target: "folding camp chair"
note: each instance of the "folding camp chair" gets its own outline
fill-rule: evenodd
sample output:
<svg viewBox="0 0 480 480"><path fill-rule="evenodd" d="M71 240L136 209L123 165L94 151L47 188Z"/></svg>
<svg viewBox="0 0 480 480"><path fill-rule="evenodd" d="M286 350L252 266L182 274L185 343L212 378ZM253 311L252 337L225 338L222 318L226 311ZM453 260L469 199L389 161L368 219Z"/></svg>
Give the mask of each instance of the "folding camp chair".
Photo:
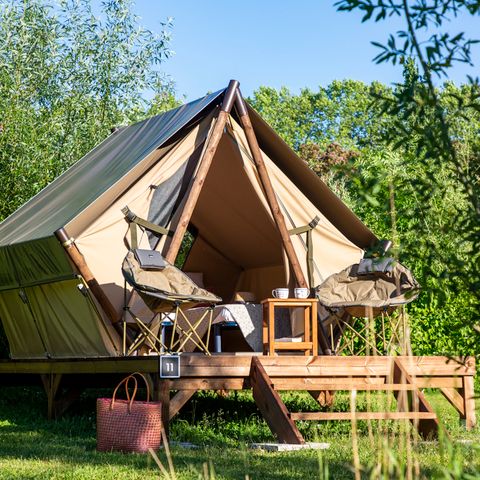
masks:
<svg viewBox="0 0 480 480"><path fill-rule="evenodd" d="M142 346L152 349L157 353L167 352L180 352L188 348L197 348L205 353L210 354L208 347L214 307L222 299L198 286L186 274L165 260L158 251L138 249L137 226L143 231L147 230L158 236L168 234L167 230L135 216L127 207L124 212L130 231L130 249L122 263L122 270L125 281L124 324L124 354L130 355ZM127 300L126 284L130 285L154 315L148 324L133 312ZM208 305L204 313L199 319L191 322L184 310L200 303ZM127 350L127 313L132 317L138 330L138 334ZM166 341L163 329L166 328L164 319L173 317L170 342ZM203 341L205 333L207 338Z"/></svg>
<svg viewBox="0 0 480 480"><path fill-rule="evenodd" d="M322 324L329 329L332 348L338 354L348 347L351 353L359 354L363 351L355 351L355 338L376 354L389 351L394 338L399 341L398 329L401 325L400 319L392 320L389 315L400 307L413 301L419 296L420 286L408 269L392 258L387 256L376 258L366 258L338 273L332 275L316 288L316 295L322 307ZM378 328L382 335L378 339L375 333L375 321L378 317L382 321ZM387 323L391 338L387 339L385 332L387 328ZM363 322L358 321L362 318L367 320Z"/></svg>

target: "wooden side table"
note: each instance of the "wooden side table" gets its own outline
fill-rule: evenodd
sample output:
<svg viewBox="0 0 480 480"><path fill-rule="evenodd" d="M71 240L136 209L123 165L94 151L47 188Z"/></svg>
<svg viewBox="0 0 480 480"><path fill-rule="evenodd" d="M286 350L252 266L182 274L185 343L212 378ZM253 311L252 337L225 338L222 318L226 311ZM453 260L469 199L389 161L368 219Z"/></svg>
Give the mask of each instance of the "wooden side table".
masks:
<svg viewBox="0 0 480 480"><path fill-rule="evenodd" d="M294 298L283 299L273 298L267 298L261 302L263 306L263 344L264 354L275 355L276 350L297 350L304 351L304 355L318 355L317 303L319 301L315 298L300 299ZM300 307L304 309L304 337L302 342L288 342L275 340L275 308L296 308Z"/></svg>

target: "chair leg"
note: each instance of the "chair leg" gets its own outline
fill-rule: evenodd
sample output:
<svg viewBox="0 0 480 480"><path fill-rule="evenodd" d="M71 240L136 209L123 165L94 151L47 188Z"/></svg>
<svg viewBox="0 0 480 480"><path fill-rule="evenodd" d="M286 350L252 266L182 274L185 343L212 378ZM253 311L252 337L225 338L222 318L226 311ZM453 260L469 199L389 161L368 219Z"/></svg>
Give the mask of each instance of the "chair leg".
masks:
<svg viewBox="0 0 480 480"><path fill-rule="evenodd" d="M140 330L140 331L137 337L126 351L126 342L125 344L126 356L129 356L135 351L143 345L147 343L156 353L160 354L161 352L156 344L158 342L162 350L167 349L166 345L161 341L163 340L157 336L147 325L128 309L127 310L128 312L135 321ZM126 337L126 322L125 320L124 325L125 339ZM158 313L153 318L151 322L153 324ZM161 319L159 316L159 322Z"/></svg>
<svg viewBox="0 0 480 480"><path fill-rule="evenodd" d="M208 329L210 329L213 312L210 309L210 312L207 310L193 326L185 315L180 309L182 316L190 328L188 332L180 327L178 328L184 333L186 337L180 345L179 350L180 350L184 347L188 340L191 340L196 346L202 350L208 355L210 354L207 344L206 346L202 339L198 334L196 330L208 314L210 313L209 318L209 324ZM198 341L197 341L191 337L195 335Z"/></svg>

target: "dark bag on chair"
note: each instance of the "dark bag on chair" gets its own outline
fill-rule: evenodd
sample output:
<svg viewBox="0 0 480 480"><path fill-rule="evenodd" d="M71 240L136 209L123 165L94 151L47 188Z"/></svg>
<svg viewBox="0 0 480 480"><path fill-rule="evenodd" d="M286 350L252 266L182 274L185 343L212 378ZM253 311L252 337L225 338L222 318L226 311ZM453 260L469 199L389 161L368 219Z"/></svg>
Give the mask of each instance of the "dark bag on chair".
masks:
<svg viewBox="0 0 480 480"><path fill-rule="evenodd" d="M167 265L166 261L162 256L160 252L154 250L140 249L135 249L134 254L142 269L151 270L163 270Z"/></svg>
<svg viewBox="0 0 480 480"><path fill-rule="evenodd" d="M144 376L139 373L135 373L123 379L115 388L112 398L97 398L97 451L116 451L142 453L147 452L150 447L155 450L160 448L162 433L161 402L149 402L150 393L148 384ZM147 402L135 400L138 385L135 375L142 377L147 387ZM124 382L128 400L123 400L115 398L118 389ZM128 382L133 379L134 383L134 390L131 398L128 390Z"/></svg>

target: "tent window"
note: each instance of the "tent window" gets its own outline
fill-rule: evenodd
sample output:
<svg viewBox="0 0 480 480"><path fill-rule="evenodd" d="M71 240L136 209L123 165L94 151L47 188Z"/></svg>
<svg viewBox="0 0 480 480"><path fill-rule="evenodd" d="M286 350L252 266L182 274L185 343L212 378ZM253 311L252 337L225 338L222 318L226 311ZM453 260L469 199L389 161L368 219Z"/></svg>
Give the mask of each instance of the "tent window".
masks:
<svg viewBox="0 0 480 480"><path fill-rule="evenodd" d="M198 230L192 225L189 226L185 234L178 254L175 263L175 267L182 269L190 252L191 249L198 234Z"/></svg>

